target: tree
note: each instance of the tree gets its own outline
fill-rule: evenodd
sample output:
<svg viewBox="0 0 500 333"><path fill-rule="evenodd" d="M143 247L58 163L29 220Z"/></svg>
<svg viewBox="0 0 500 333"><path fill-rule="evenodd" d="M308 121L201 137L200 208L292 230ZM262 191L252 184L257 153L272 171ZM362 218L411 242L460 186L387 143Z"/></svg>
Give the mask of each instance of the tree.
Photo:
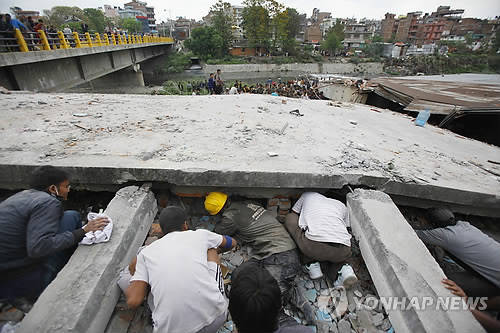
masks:
<svg viewBox="0 0 500 333"><path fill-rule="evenodd" d="M275 37L278 46L282 48L283 51L291 54L295 54L296 48L296 38L295 38L299 31L300 25L300 16L296 10L292 8L288 8L283 11L277 14L275 19L276 25L276 30Z"/></svg>
<svg viewBox="0 0 500 333"><path fill-rule="evenodd" d="M142 26L141 22L140 22L134 18L121 18L119 22L119 26L130 33L137 33L142 31Z"/></svg>
<svg viewBox="0 0 500 333"><path fill-rule="evenodd" d="M341 47L341 42L338 38L336 34L332 32L329 32L326 39L321 43L321 49L322 49L329 52L331 56L332 55L335 55L336 51L340 49Z"/></svg>
<svg viewBox="0 0 500 333"><path fill-rule="evenodd" d="M184 42L184 44L188 49L192 50L194 54L205 60L211 58L219 58L223 56L223 48L224 42L220 34L216 31L214 27L209 26L205 27L196 28L192 30L191 37Z"/></svg>
<svg viewBox="0 0 500 333"><path fill-rule="evenodd" d="M379 34L375 34L372 38L371 41L374 42L372 43L383 42L383 37Z"/></svg>
<svg viewBox="0 0 500 333"><path fill-rule="evenodd" d="M243 22L242 24L245 31L245 35L248 40L251 47L259 47L268 49L270 45L270 27L271 21L268 9L262 6L263 1L259 0L244 0L245 7L242 13Z"/></svg>
<svg viewBox="0 0 500 333"><path fill-rule="evenodd" d="M334 26L329 29L327 35L325 39L321 44L321 49L328 51L333 56L338 50L342 48L342 42L344 39L344 25L337 20Z"/></svg>
<svg viewBox="0 0 500 333"><path fill-rule="evenodd" d="M43 11L47 21L46 24L54 26L58 29L62 29L65 23L77 21L83 21L86 19L84 11L78 7L60 6L56 6L51 9Z"/></svg>
<svg viewBox="0 0 500 333"><path fill-rule="evenodd" d="M88 24L90 32L91 31L97 32L99 33L103 33L106 26L106 21L103 12L97 9L91 8L85 8L83 11L85 15L87 24Z"/></svg>
<svg viewBox="0 0 500 333"><path fill-rule="evenodd" d="M220 37L222 41L221 49L218 53L223 55L227 55L232 44L233 37L232 30L233 22L232 17L230 13L231 9L231 4L222 0L217 0L219 1L210 8L210 12L212 13L211 24L215 31Z"/></svg>

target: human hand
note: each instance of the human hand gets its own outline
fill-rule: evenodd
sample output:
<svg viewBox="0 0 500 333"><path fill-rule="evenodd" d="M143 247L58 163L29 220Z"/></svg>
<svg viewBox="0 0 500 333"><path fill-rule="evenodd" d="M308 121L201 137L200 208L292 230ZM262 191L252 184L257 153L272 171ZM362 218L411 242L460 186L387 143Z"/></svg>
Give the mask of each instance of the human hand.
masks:
<svg viewBox="0 0 500 333"><path fill-rule="evenodd" d="M109 222L108 218L104 217L100 217L89 221L88 222L83 228L86 233L92 231L94 231L103 230L105 227Z"/></svg>
<svg viewBox="0 0 500 333"><path fill-rule="evenodd" d="M442 282L446 289L450 290L454 295L462 297L466 300L467 300L467 296L463 290L453 281L448 279L442 279L441 283Z"/></svg>
<svg viewBox="0 0 500 333"><path fill-rule="evenodd" d="M134 258L129 265L129 271L131 275L134 275L136 270L137 257L134 257Z"/></svg>

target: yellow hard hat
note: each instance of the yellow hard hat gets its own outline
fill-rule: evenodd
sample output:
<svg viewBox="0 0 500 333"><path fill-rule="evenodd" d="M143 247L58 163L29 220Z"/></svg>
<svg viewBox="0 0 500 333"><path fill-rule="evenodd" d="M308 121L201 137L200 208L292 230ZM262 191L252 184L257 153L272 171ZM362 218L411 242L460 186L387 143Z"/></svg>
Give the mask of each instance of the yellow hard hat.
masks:
<svg viewBox="0 0 500 333"><path fill-rule="evenodd" d="M210 192L206 197L204 204L205 208L209 213L211 215L216 215L223 207L227 199L227 194L220 192Z"/></svg>

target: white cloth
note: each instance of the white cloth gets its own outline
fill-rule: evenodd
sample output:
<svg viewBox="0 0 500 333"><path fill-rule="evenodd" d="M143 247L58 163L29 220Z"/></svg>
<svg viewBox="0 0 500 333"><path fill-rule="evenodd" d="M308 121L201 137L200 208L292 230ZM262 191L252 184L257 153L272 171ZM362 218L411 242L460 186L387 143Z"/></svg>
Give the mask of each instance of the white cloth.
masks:
<svg viewBox="0 0 500 333"><path fill-rule="evenodd" d="M87 220L89 221L93 220L97 218L103 217L107 218L109 222L103 230L93 231L86 233L84 238L80 242L80 244L87 245L95 244L99 243L108 242L111 237L113 227L113 223L110 217L104 214L90 212L87 216Z"/></svg>
<svg viewBox="0 0 500 333"><path fill-rule="evenodd" d="M219 284L207 261L207 249L218 247L222 242L223 236L201 229L194 231L171 232L142 250L137 257L136 271L131 281L145 281L151 286L154 302L153 320L154 332L185 333L193 333L210 324L219 316L227 310L228 302L219 289Z"/></svg>
<svg viewBox="0 0 500 333"><path fill-rule="evenodd" d="M346 206L340 201L326 197L316 192L307 192L303 193L292 209L295 213L299 214L299 227L305 231L305 235L308 239L313 241L335 243L342 244L348 246L352 245L350 242L351 236L347 230L350 225Z"/></svg>
<svg viewBox="0 0 500 333"><path fill-rule="evenodd" d="M238 94L238 92L237 88L233 86L229 91L230 96L231 95L236 94Z"/></svg>

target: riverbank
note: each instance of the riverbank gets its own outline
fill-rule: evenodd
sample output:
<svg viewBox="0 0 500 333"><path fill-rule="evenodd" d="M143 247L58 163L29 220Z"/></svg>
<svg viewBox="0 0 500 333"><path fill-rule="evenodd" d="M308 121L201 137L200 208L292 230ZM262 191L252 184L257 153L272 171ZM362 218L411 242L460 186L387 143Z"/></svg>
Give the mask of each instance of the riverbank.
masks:
<svg viewBox="0 0 500 333"><path fill-rule="evenodd" d="M222 75L225 80L237 80L266 79L270 78L274 79L287 77L293 78L310 74L336 74L368 78L384 75L384 64L380 62L367 62L358 64L350 63L304 63L282 64L241 64L219 65L211 65L205 64L202 69L196 70L188 70L178 73L168 73L161 71L144 72L144 80L153 84L161 84L165 81L172 80L180 81L184 80L207 79L210 73L215 73L217 69L221 69Z"/></svg>

